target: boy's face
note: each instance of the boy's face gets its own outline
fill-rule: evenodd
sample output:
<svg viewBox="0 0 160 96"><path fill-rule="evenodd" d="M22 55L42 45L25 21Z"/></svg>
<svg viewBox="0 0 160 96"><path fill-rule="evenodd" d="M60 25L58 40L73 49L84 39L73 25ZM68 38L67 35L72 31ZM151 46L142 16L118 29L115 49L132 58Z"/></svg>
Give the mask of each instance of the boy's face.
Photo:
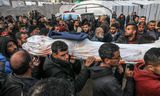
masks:
<svg viewBox="0 0 160 96"><path fill-rule="evenodd" d="M117 32L117 31L116 27L110 27L110 33L113 34Z"/></svg>
<svg viewBox="0 0 160 96"><path fill-rule="evenodd" d="M82 25L82 28L84 32L88 32L90 28L88 25L84 25L83 27Z"/></svg>
<svg viewBox="0 0 160 96"><path fill-rule="evenodd" d="M136 30L134 29L134 25L128 25L125 29L125 35L126 37L130 37L136 34Z"/></svg>
<svg viewBox="0 0 160 96"><path fill-rule="evenodd" d="M145 28L144 29L144 25L139 25L138 28L138 32L143 32Z"/></svg>

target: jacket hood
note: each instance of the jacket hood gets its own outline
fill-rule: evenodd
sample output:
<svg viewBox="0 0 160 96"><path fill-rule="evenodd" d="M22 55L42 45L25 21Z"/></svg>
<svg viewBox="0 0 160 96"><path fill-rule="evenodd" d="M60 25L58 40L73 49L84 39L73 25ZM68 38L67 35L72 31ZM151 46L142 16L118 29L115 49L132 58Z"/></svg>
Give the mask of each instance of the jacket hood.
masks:
<svg viewBox="0 0 160 96"><path fill-rule="evenodd" d="M0 37L0 53L3 53L1 54L7 58L10 58L10 56L7 52L7 45L9 41L12 41L16 43L14 44L17 44L14 40L8 37Z"/></svg>
<svg viewBox="0 0 160 96"><path fill-rule="evenodd" d="M90 68L91 72L91 78L94 79L105 76L110 75L112 75L113 74L112 69L113 68L105 68L98 66L94 66Z"/></svg>
<svg viewBox="0 0 160 96"><path fill-rule="evenodd" d="M154 72L148 72L150 71L143 70L145 65L143 63L139 63L135 65L134 72L134 79L137 81L144 81L150 79L160 80L160 76L156 74L152 73Z"/></svg>

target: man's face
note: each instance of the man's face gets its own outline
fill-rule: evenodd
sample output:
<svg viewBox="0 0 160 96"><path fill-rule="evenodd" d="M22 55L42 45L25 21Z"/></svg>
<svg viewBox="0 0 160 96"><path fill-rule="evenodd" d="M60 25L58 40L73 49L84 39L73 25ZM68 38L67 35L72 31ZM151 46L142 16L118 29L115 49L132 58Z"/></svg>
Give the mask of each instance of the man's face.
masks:
<svg viewBox="0 0 160 96"><path fill-rule="evenodd" d="M60 19L59 24L60 26L64 26L64 22L61 20Z"/></svg>
<svg viewBox="0 0 160 96"><path fill-rule="evenodd" d="M7 44L7 53L11 54L11 55L16 52L18 48L17 49L17 45L12 41L9 41Z"/></svg>
<svg viewBox="0 0 160 96"><path fill-rule="evenodd" d="M28 22L26 18L23 18L23 23L25 24L29 23Z"/></svg>
<svg viewBox="0 0 160 96"><path fill-rule="evenodd" d="M115 18L112 18L110 22L112 24L116 23L116 22Z"/></svg>
<svg viewBox="0 0 160 96"><path fill-rule="evenodd" d="M79 26L79 21L75 21L74 26L77 27Z"/></svg>
<svg viewBox="0 0 160 96"><path fill-rule="evenodd" d="M139 25L138 28L138 32L143 32L145 28L144 29L144 25Z"/></svg>
<svg viewBox="0 0 160 96"><path fill-rule="evenodd" d="M35 29L31 32L31 36L36 35L38 35L40 31L40 30L41 29L37 28Z"/></svg>
<svg viewBox="0 0 160 96"><path fill-rule="evenodd" d="M120 53L120 51L117 51L113 53L114 55L115 56L111 58L113 59L109 59L109 65L113 67L117 67L121 58Z"/></svg>
<svg viewBox="0 0 160 96"><path fill-rule="evenodd" d="M147 27L148 27L149 30L154 30L156 25L156 23L151 23L153 22L149 23Z"/></svg>
<svg viewBox="0 0 160 96"><path fill-rule="evenodd" d="M140 18L140 22L146 22L146 18Z"/></svg>
<svg viewBox="0 0 160 96"><path fill-rule="evenodd" d="M52 56L54 56L54 58L56 58L63 61L69 62L69 57L68 50L66 51L60 51Z"/></svg>
<svg viewBox="0 0 160 96"><path fill-rule="evenodd" d="M21 38L22 43L28 42L27 41L28 35L27 34L23 34L22 33Z"/></svg>
<svg viewBox="0 0 160 96"><path fill-rule="evenodd" d="M113 34L117 32L117 29L114 27L110 27L110 33Z"/></svg>
<svg viewBox="0 0 160 96"><path fill-rule="evenodd" d="M25 27L21 27L23 28L20 28L20 32L24 33L28 32L27 31Z"/></svg>
<svg viewBox="0 0 160 96"><path fill-rule="evenodd" d="M131 37L136 34L136 30L134 29L133 25L128 25L125 29L125 36L127 37Z"/></svg>
<svg viewBox="0 0 160 96"><path fill-rule="evenodd" d="M84 32L88 32L90 28L88 25L84 25L82 28Z"/></svg>
<svg viewBox="0 0 160 96"><path fill-rule="evenodd" d="M137 23L139 20L139 18L137 17L134 19Z"/></svg>

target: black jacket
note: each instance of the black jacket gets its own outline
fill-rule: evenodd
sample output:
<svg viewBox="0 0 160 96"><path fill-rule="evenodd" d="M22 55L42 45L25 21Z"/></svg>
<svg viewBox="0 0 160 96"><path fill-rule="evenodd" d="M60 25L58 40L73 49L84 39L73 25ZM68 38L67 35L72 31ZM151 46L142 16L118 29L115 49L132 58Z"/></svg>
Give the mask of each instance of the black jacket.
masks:
<svg viewBox="0 0 160 96"><path fill-rule="evenodd" d="M36 79L32 78L21 77L17 76L12 73L7 76L9 77L7 77L5 82L3 86L2 85L2 89L0 93L0 96L27 96L29 90L37 81Z"/></svg>
<svg viewBox="0 0 160 96"><path fill-rule="evenodd" d="M114 76L113 71L112 73L112 68L104 68L97 66L96 66L92 68L91 71L91 77L93 81L93 96L133 96L134 90L134 85L133 85L134 83L132 78L129 78L126 86L123 92L122 88L117 80Z"/></svg>
<svg viewBox="0 0 160 96"><path fill-rule="evenodd" d="M144 34L145 35L141 36L141 38L136 37L135 44L143 44L150 43L154 43L155 39L154 41L151 36ZM116 41L115 43L128 44L129 44L128 37L126 37L123 35L121 35Z"/></svg>
<svg viewBox="0 0 160 96"><path fill-rule="evenodd" d="M81 90L85 84L87 80L88 79L90 74L90 70L88 68L84 68L78 76L75 75L80 72L81 68L81 63L77 60L75 64L68 63L57 59L51 57L51 56L52 55L48 56L47 57L44 64L43 68L45 73L45 76L46 78L51 77L63 78L69 80L73 82L73 86L75 87L75 91L76 93L80 91L81 91Z"/></svg>

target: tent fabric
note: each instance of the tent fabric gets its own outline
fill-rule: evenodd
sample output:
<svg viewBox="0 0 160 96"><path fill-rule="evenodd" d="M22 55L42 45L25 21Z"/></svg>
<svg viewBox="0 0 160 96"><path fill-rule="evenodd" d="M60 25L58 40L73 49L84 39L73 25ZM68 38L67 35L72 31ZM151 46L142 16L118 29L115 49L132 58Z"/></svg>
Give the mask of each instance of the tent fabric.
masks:
<svg viewBox="0 0 160 96"><path fill-rule="evenodd" d="M123 14L127 16L128 15L129 15L133 12L137 12L137 15L142 16L146 16L147 18L147 22L151 20L159 20L160 18L159 16L160 12L160 2L158 0L156 1L138 1L134 0L130 1L108 1L94 0L91 0L87 1L83 1L78 4L75 5L69 10L72 11L74 10L77 13L81 14L86 13L94 13L94 15L98 17L100 15L107 15L111 16L113 11L115 11L116 12L118 16L123 13Z"/></svg>
<svg viewBox="0 0 160 96"><path fill-rule="evenodd" d="M74 54L76 57L81 59L85 59L90 56L94 56L99 60L100 58L98 52L99 47L104 43L102 42L94 42L87 39L86 39L82 41L77 41L62 39L53 39L45 36L41 36L37 35L35 36L31 36L33 37L28 38L26 43L24 43L22 47L30 53L34 55L43 56L47 56L45 55L51 54L51 44L54 42L58 40L63 41L67 44L69 48L69 52L70 54ZM143 59L144 53L149 49L153 47L160 47L159 42L160 44L160 40L159 40L154 43L148 44L117 44L120 48L121 57L126 61L130 61Z"/></svg>

